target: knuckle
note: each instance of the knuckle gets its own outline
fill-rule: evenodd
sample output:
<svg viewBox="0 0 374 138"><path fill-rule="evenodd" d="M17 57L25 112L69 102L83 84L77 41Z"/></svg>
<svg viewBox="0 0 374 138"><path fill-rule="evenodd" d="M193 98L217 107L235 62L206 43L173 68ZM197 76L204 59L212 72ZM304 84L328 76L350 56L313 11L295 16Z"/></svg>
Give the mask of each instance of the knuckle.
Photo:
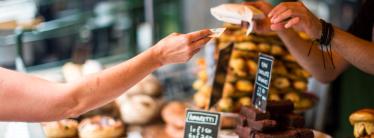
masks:
<svg viewBox="0 0 374 138"><path fill-rule="evenodd" d="M188 44L189 43L189 39L188 36L184 35L185 36L181 37L181 42L185 44Z"/></svg>
<svg viewBox="0 0 374 138"><path fill-rule="evenodd" d="M189 44L192 39L189 35L186 35L184 41L186 44Z"/></svg>

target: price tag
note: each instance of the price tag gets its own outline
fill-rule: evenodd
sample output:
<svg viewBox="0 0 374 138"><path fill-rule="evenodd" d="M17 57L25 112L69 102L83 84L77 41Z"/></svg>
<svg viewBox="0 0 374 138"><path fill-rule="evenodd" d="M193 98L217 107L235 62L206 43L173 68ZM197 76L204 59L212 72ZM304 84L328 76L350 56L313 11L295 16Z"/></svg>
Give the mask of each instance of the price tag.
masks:
<svg viewBox="0 0 374 138"><path fill-rule="evenodd" d="M254 106L254 107L263 112L266 112L266 106L268 97L268 93L270 85L272 69L274 58L271 56L260 53L258 61L258 65L256 77L254 87L254 92L252 98L252 103Z"/></svg>
<svg viewBox="0 0 374 138"><path fill-rule="evenodd" d="M187 109L186 116L186 122L184 134L184 138L217 138L218 136L219 131L220 127L220 115L219 113L209 112L197 110Z"/></svg>

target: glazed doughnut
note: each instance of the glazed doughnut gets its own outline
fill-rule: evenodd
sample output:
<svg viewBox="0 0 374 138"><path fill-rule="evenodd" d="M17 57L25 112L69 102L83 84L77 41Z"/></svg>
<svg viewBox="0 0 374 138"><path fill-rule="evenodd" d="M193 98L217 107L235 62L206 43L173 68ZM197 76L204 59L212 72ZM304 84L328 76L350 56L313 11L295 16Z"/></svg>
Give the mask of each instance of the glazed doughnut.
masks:
<svg viewBox="0 0 374 138"><path fill-rule="evenodd" d="M50 138L52 137L67 138L76 136L78 132L77 130L78 126L78 122L72 119L65 119L58 121L48 122L42 123L42 126L46 136Z"/></svg>
<svg viewBox="0 0 374 138"><path fill-rule="evenodd" d="M95 117L85 119L80 123L78 127L79 133L79 137L82 138L116 138L121 137L123 133L125 128L122 122L118 120L113 119L112 117L104 116L93 116Z"/></svg>

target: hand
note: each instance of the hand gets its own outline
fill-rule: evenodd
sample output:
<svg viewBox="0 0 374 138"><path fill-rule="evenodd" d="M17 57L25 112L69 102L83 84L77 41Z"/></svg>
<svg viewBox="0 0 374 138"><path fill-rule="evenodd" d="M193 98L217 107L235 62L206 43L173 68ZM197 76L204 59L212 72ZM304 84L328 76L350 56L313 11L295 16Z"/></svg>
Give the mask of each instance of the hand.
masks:
<svg viewBox="0 0 374 138"><path fill-rule="evenodd" d="M302 2L283 2L272 9L268 15L269 18L271 18L271 29L275 31L280 31L285 29L292 28L298 31L302 31L306 33L311 37L315 39L316 39L320 38L321 34L321 30L322 26L318 18L311 13L305 6Z"/></svg>
<svg viewBox="0 0 374 138"><path fill-rule="evenodd" d="M161 65L177 63L185 63L204 46L211 38L207 36L213 33L207 29L206 29L198 31L187 34L183 34L173 33L164 38L157 43L152 49L155 54L155 58L158 58Z"/></svg>
<svg viewBox="0 0 374 138"><path fill-rule="evenodd" d="M254 20L254 32L259 33L264 33L269 32L271 31L270 27L271 23L270 22L270 18L264 18L266 19L258 20ZM273 7L270 3L263 1L258 1L254 2L244 2L241 4L248 5L249 5L254 7L260 10L266 15L270 12Z"/></svg>

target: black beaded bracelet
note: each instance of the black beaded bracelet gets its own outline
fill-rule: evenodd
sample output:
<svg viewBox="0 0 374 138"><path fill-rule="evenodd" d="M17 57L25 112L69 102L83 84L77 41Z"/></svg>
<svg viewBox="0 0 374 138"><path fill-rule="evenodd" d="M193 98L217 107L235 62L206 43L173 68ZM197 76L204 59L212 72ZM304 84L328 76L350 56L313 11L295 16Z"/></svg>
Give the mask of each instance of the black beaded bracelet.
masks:
<svg viewBox="0 0 374 138"><path fill-rule="evenodd" d="M334 66L332 51L331 46L331 42L334 35L334 29L331 23L328 23L321 19L320 18L320 22L322 26L322 33L320 38L312 41L312 44L308 52L308 57L310 54L311 50L314 44L315 45L317 42L320 46L322 59L323 61L324 69L326 69L325 53L324 52L326 51L328 55L326 56L330 57L330 60L332 64L333 69L335 69L335 64Z"/></svg>

